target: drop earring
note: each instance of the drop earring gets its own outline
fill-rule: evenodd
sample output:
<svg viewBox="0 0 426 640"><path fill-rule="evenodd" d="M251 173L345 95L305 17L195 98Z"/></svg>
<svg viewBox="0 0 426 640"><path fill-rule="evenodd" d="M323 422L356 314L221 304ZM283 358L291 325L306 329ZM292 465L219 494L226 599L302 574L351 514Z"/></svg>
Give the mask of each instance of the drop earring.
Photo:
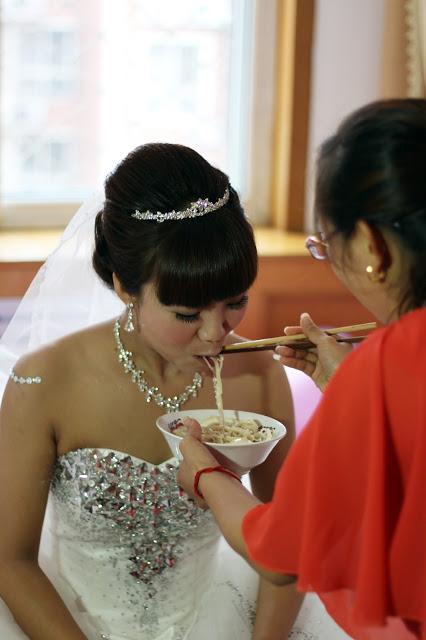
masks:
<svg viewBox="0 0 426 640"><path fill-rule="evenodd" d="M133 332L135 328L134 325L134 311L133 313L134 306L134 302L130 302L126 305L127 309L127 318L124 326L124 330L127 332Z"/></svg>

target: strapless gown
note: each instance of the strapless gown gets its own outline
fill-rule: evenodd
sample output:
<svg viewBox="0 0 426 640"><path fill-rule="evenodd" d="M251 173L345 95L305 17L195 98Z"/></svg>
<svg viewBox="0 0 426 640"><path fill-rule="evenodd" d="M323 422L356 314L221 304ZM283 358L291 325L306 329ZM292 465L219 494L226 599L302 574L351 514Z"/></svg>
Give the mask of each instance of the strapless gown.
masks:
<svg viewBox="0 0 426 640"><path fill-rule="evenodd" d="M257 577L253 570L226 545L210 513L199 509L178 487L175 480L177 462L173 459L158 466L120 452L104 449L79 449L60 456L56 461L43 530L39 563L62 597L66 605L89 640L250 640L255 610ZM291 636L293 640L342 639L347 637L329 618L316 596L307 596ZM0 639L21 640L27 637L17 626L6 606L0 601Z"/></svg>

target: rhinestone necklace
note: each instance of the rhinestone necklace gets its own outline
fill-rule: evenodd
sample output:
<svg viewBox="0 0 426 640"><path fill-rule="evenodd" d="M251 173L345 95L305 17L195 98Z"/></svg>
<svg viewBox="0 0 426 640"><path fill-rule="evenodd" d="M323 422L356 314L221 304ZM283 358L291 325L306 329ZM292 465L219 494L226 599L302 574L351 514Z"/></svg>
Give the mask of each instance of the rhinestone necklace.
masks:
<svg viewBox="0 0 426 640"><path fill-rule="evenodd" d="M120 323L118 318L114 324L114 335L118 353L118 359L125 372L131 374L131 379L138 387L141 392L145 393L147 403L154 401L159 407L165 407L168 413L179 411L181 406L191 397L196 397L198 392L202 385L202 376L196 371L191 384L187 386L179 396L165 397L159 390L158 386L150 386L144 376L145 371L137 368L133 360L133 355L131 351L126 350L120 338Z"/></svg>

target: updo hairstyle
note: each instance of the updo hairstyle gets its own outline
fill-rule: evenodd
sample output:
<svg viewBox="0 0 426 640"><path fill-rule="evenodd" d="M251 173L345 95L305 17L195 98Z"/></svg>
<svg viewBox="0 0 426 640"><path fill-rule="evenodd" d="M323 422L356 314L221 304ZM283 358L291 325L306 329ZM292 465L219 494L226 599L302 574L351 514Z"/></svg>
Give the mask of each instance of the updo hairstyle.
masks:
<svg viewBox="0 0 426 640"><path fill-rule="evenodd" d="M201 308L213 302L236 296L250 288L257 274L257 255L252 228L245 215L238 196L224 173L211 165L200 155L190 148L176 144L156 143L142 145L131 151L106 179L104 209L96 216L93 264L96 272L108 287L113 287L112 273L115 273L125 291L135 297L140 296L144 283L153 282L161 304ZM222 207L201 217L160 222L140 220L130 217L134 211L168 212L182 210L202 197L214 202L223 197L227 187L230 193L228 202Z"/></svg>

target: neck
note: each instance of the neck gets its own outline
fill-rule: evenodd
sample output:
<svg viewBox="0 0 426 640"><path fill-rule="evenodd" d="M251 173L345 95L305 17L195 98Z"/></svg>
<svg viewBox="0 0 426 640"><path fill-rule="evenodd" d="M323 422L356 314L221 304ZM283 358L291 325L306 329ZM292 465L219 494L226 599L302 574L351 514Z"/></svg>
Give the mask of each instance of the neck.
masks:
<svg viewBox="0 0 426 640"><path fill-rule="evenodd" d="M120 331L120 322L118 320L114 322L114 336L116 344L118 360L123 368L125 373L131 376L131 381L136 384L139 389L144 395L147 403L153 402L164 409L168 412L172 412L179 411L182 404L188 401L189 397L196 397L202 385L202 378L199 373L195 373L191 382L185 386L183 390L179 394L164 390L160 391L158 384L153 383L147 379L145 370L138 367L134 360L133 353L129 351L121 340ZM172 382L172 386L176 386L176 376Z"/></svg>

